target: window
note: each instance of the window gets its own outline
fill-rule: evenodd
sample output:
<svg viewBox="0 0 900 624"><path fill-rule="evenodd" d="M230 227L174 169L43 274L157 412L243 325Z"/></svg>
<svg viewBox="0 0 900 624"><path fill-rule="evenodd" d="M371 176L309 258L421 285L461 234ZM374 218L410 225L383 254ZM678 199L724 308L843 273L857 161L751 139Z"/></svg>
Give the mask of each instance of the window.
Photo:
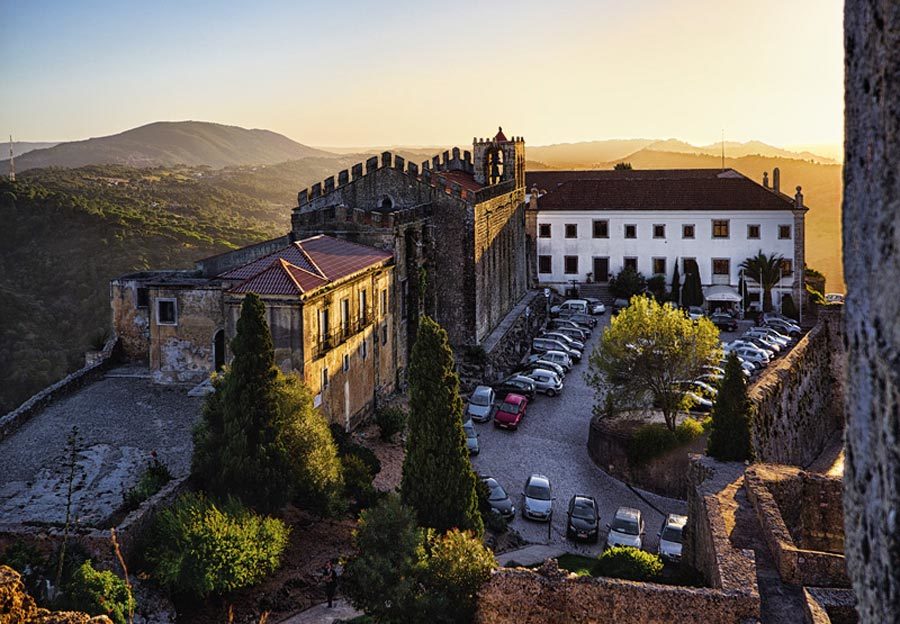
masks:
<svg viewBox="0 0 900 624"><path fill-rule="evenodd" d="M551 224L539 224L539 238L551 238Z"/></svg>
<svg viewBox="0 0 900 624"><path fill-rule="evenodd" d="M175 299L157 299L157 325L177 325L177 305Z"/></svg>
<svg viewBox="0 0 900 624"><path fill-rule="evenodd" d="M682 275L686 275L689 271L697 271L699 274L699 268L696 262L696 258L685 257L687 258L682 258Z"/></svg>
<svg viewBox="0 0 900 624"><path fill-rule="evenodd" d="M608 220L593 220L593 238L609 238L608 224Z"/></svg>
<svg viewBox="0 0 900 624"><path fill-rule="evenodd" d="M653 258L652 262L653 274L665 275L666 271L666 258Z"/></svg>
<svg viewBox="0 0 900 624"><path fill-rule="evenodd" d="M778 238L782 240L791 238L791 225L778 225Z"/></svg>
<svg viewBox="0 0 900 624"><path fill-rule="evenodd" d="M141 308L147 308L149 305L149 289L144 287L138 287L136 290L136 307Z"/></svg>
<svg viewBox="0 0 900 624"><path fill-rule="evenodd" d="M552 257L549 255L538 255L538 272L544 274L548 274L552 272Z"/></svg>
<svg viewBox="0 0 900 624"><path fill-rule="evenodd" d="M760 239L760 224L749 224L747 227L747 239Z"/></svg>
<svg viewBox="0 0 900 624"><path fill-rule="evenodd" d="M324 342L328 337L330 332L329 321L329 311L326 307L319 311L319 339Z"/></svg>
<svg viewBox="0 0 900 624"><path fill-rule="evenodd" d="M792 275L792 259L782 259L780 267L783 275Z"/></svg>
<svg viewBox="0 0 900 624"><path fill-rule="evenodd" d="M341 300L340 304L341 314L341 329L342 333L347 334L350 329L350 307L349 299L346 298Z"/></svg>
<svg viewBox="0 0 900 624"><path fill-rule="evenodd" d="M665 239L665 224L653 224L653 238L658 239Z"/></svg>
<svg viewBox="0 0 900 624"><path fill-rule="evenodd" d="M320 392L324 392L329 386L329 380L328 367L323 368L321 378L321 388Z"/></svg>
<svg viewBox="0 0 900 624"><path fill-rule="evenodd" d="M349 371L350 365L350 358L349 354L344 354L343 357L343 361L342 370L345 372Z"/></svg>
<svg viewBox="0 0 900 624"><path fill-rule="evenodd" d="M712 261L713 275L730 275L730 259L726 258L713 258Z"/></svg>
<svg viewBox="0 0 900 624"><path fill-rule="evenodd" d="M360 343L359 348L359 354L364 361L367 357L368 349L367 339L364 338Z"/></svg>
<svg viewBox="0 0 900 624"><path fill-rule="evenodd" d="M565 238L577 238L577 224L565 224Z"/></svg>
<svg viewBox="0 0 900 624"><path fill-rule="evenodd" d="M578 256L564 256L564 270L565 274L578 274Z"/></svg>
<svg viewBox="0 0 900 624"><path fill-rule="evenodd" d="M626 257L624 259L623 266L625 270L630 270L636 272L638 271L638 259L635 257Z"/></svg>
<svg viewBox="0 0 900 624"><path fill-rule="evenodd" d="M382 339L381 341L382 345L386 345L388 340L388 325L385 323L382 327Z"/></svg>
<svg viewBox="0 0 900 624"><path fill-rule="evenodd" d="M387 289L382 289L381 294L381 313L383 317L387 314L388 306L388 293Z"/></svg>
<svg viewBox="0 0 900 624"><path fill-rule="evenodd" d="M359 292L359 318L362 323L366 322L368 318L367 301L367 291L368 290L364 289Z"/></svg>
<svg viewBox="0 0 900 624"><path fill-rule="evenodd" d="M712 220L712 238L729 238L729 220Z"/></svg>
<svg viewBox="0 0 900 624"><path fill-rule="evenodd" d="M695 224L684 224L682 227L682 239L695 239Z"/></svg>
<svg viewBox="0 0 900 624"><path fill-rule="evenodd" d="M624 238L629 239L633 239L637 238L637 226L634 224L628 224L624 226Z"/></svg>

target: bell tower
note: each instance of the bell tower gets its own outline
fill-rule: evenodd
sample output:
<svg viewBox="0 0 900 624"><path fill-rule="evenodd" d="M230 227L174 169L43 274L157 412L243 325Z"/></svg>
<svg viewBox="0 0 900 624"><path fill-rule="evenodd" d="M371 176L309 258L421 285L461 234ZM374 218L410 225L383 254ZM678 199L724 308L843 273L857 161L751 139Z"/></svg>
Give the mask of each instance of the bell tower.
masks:
<svg viewBox="0 0 900 624"><path fill-rule="evenodd" d="M524 138L515 136L508 140L501 127L493 139L473 139L474 168L474 177L477 182L484 185L493 185L513 180L515 188L525 187L525 161Z"/></svg>

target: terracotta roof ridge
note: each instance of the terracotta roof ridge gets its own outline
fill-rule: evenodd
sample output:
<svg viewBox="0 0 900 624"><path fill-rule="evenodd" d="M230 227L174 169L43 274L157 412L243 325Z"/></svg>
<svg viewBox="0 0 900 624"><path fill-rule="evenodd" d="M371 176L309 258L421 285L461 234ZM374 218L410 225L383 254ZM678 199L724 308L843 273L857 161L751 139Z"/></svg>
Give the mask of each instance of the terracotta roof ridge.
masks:
<svg viewBox="0 0 900 624"><path fill-rule="evenodd" d="M299 293L303 294L305 291L293 274L291 268L303 270L295 265L294 265L282 258L278 258L282 270L288 277L295 286Z"/></svg>
<svg viewBox="0 0 900 624"><path fill-rule="evenodd" d="M294 245L303 256L317 272L317 274L307 271L309 273L331 282L331 279L319 266L313 259L310 253L303 247L303 243L307 241L325 237L322 233L293 243Z"/></svg>
<svg viewBox="0 0 900 624"><path fill-rule="evenodd" d="M329 277L312 272L302 267L296 265L282 258L280 259L289 270L295 270L311 276L317 279L319 279L325 282L329 282L333 281Z"/></svg>

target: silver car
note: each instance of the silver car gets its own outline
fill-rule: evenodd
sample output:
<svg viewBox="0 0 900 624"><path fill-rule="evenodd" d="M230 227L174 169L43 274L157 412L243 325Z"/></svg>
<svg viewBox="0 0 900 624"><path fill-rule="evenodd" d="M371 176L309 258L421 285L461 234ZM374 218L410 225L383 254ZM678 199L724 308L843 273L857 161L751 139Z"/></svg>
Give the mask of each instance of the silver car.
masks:
<svg viewBox="0 0 900 624"><path fill-rule="evenodd" d="M541 354L540 359L543 360L553 362L557 364L567 371L571 368L573 364L572 360L567 353L561 351L551 350Z"/></svg>
<svg viewBox="0 0 900 624"><path fill-rule="evenodd" d="M683 529L687 521L687 516L674 514L669 514L659 535L658 554L664 561L676 563L681 560L682 553Z"/></svg>
<svg viewBox="0 0 900 624"><path fill-rule="evenodd" d="M491 418L495 396L494 390L487 386L477 386L468 401L466 413L469 418L476 422L487 422Z"/></svg>
<svg viewBox="0 0 900 624"><path fill-rule="evenodd" d="M525 487L522 493L523 497L523 503L522 512L523 518L539 521L548 522L552 519L552 505L553 499L550 482L546 476L538 474L532 474L526 482Z"/></svg>
<svg viewBox="0 0 900 624"><path fill-rule="evenodd" d="M550 397L554 397L562 391L563 387L563 383L559 377L554 373L548 370L542 369L534 369L527 376L534 382L536 391L541 392Z"/></svg>
<svg viewBox="0 0 900 624"><path fill-rule="evenodd" d="M571 337L560 331L555 330L546 332L542 335L562 340L567 346L580 352L583 352L585 344L582 341Z"/></svg>
<svg viewBox="0 0 900 624"><path fill-rule="evenodd" d="M642 546L642 540L644 533L644 525L641 512L637 508L621 507L616 512L612 524L608 525L609 531L606 543L606 547L610 548L617 546L628 546L640 549Z"/></svg>
<svg viewBox="0 0 900 624"><path fill-rule="evenodd" d="M474 424L470 418L463 423L463 427L466 437L467 448L468 448L470 455L477 455L480 451L478 439L478 435L475 429Z"/></svg>

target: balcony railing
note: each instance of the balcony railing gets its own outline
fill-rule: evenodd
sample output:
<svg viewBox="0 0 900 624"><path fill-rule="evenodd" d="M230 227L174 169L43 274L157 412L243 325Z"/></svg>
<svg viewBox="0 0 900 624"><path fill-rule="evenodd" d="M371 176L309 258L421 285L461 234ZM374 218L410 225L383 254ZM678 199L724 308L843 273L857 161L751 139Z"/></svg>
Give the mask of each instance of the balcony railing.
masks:
<svg viewBox="0 0 900 624"><path fill-rule="evenodd" d="M350 319L327 334L319 334L315 348L315 357L318 358L324 356L324 354L342 344L352 337L361 332L367 327L373 323L375 317L374 308L370 306L366 309L364 314Z"/></svg>

